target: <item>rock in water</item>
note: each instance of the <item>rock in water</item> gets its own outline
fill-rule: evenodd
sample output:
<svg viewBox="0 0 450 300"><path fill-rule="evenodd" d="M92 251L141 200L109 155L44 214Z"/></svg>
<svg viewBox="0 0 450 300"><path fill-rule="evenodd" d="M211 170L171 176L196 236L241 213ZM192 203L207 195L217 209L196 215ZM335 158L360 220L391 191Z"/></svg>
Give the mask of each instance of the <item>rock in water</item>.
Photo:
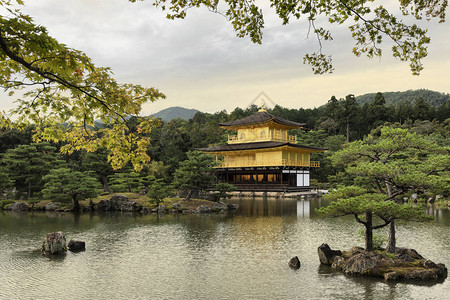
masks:
<svg viewBox="0 0 450 300"><path fill-rule="evenodd" d="M359 253L351 257L343 264L342 269L345 273L350 274L359 274L366 275L379 266L382 256L374 252L367 252L363 253Z"/></svg>
<svg viewBox="0 0 450 300"><path fill-rule="evenodd" d="M290 260L288 265L289 265L290 268L295 269L299 269L301 265L300 261L296 255L295 257L294 257Z"/></svg>
<svg viewBox="0 0 450 300"><path fill-rule="evenodd" d="M60 203L50 202L47 205L46 203L45 210L48 211L54 211L59 208L61 207Z"/></svg>
<svg viewBox="0 0 450 300"><path fill-rule="evenodd" d="M123 204L129 201L127 196L123 195L115 195L111 197L109 201L111 206L110 209L113 211L120 211Z"/></svg>
<svg viewBox="0 0 450 300"><path fill-rule="evenodd" d="M7 210L16 211L28 211L29 209L27 205L23 202L17 202L13 203L8 206L7 205Z"/></svg>
<svg viewBox="0 0 450 300"><path fill-rule="evenodd" d="M42 253L49 255L55 255L64 253L67 251L66 240L65 235L61 232L56 232L52 233L48 233L46 237L45 236L43 241L42 248Z"/></svg>
<svg viewBox="0 0 450 300"><path fill-rule="evenodd" d="M85 251L85 242L83 241L70 240L68 244L68 249L73 252Z"/></svg>
<svg viewBox="0 0 450 300"><path fill-rule="evenodd" d="M120 208L122 210L120 211L129 212L136 212L140 210L142 208L134 201L127 201L122 204Z"/></svg>
<svg viewBox="0 0 450 300"><path fill-rule="evenodd" d="M228 211L228 207L227 204L226 204L222 202L218 202L214 203L211 207L211 209L213 212Z"/></svg>
<svg viewBox="0 0 450 300"><path fill-rule="evenodd" d="M196 210L196 213L211 213L211 208L205 205L203 205L199 206Z"/></svg>
<svg viewBox="0 0 450 300"><path fill-rule="evenodd" d="M339 250L331 250L331 249L328 244L322 244L322 245L318 247L318 251L319 259L322 264L331 265L333 262L333 258L336 256L342 256L342 252Z"/></svg>
<svg viewBox="0 0 450 300"><path fill-rule="evenodd" d="M231 210L237 210L239 207L239 205L237 204L227 204L228 209Z"/></svg>
<svg viewBox="0 0 450 300"><path fill-rule="evenodd" d="M96 206L97 211L110 211L111 209L111 204L109 200L103 200L105 199L101 200L100 200Z"/></svg>

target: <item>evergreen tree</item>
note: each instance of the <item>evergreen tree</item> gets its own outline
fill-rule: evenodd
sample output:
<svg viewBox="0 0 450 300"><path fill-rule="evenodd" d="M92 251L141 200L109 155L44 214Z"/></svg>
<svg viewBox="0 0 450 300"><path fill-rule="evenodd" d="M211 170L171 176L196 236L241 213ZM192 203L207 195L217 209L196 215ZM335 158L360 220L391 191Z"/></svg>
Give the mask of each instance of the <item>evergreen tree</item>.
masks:
<svg viewBox="0 0 450 300"><path fill-rule="evenodd" d="M431 119L430 110L431 107L430 106L422 97L419 97L416 101L413 108L413 112L414 120L429 120Z"/></svg>
<svg viewBox="0 0 450 300"><path fill-rule="evenodd" d="M398 103L395 108L395 111L394 120L402 124L407 120L410 119L412 120L414 118L412 104L408 101L404 100L399 102Z"/></svg>
<svg viewBox="0 0 450 300"><path fill-rule="evenodd" d="M0 197L0 199L2 195L1 194L5 194L14 187L14 181L11 177L8 171L4 166L0 165ZM1 159L1 155L0 157Z"/></svg>
<svg viewBox="0 0 450 300"><path fill-rule="evenodd" d="M42 192L44 197L53 201L61 202L65 203L72 202L74 211L79 211L80 209L79 201L86 198L96 197L98 194L98 189L100 185L97 179L89 172L81 172L72 170L66 167L62 167L52 170L43 178L43 182L45 182Z"/></svg>
<svg viewBox="0 0 450 300"><path fill-rule="evenodd" d="M94 172L97 176L99 180L103 185L103 190L106 192L110 192L108 176L114 174L114 170L108 162L107 156L108 156L106 149L102 148L94 152L84 152L81 156L81 169L84 171L89 171Z"/></svg>
<svg viewBox="0 0 450 300"><path fill-rule="evenodd" d="M332 158L334 165L346 165L346 172L356 176L353 184L361 186L367 190L369 194L359 194L357 200L353 199L343 202L346 198L341 197L328 212L338 210L340 206L346 207L358 200L365 201L364 207L369 207L366 211L357 211L353 213L350 206L350 213L358 215L372 210L389 225L389 236L388 251L395 252L395 219L402 219L409 220L413 219L422 220L423 216L395 204L392 200L403 197L409 193L423 191L433 194L438 194L446 193L450 184L450 158L445 147L440 146L423 136L410 132L406 129L387 127L383 127L361 140L350 143L342 150L335 153ZM371 222L371 215L366 215L366 222ZM381 211L376 213L375 208ZM393 202L385 204L386 201ZM326 208L322 211L327 212Z"/></svg>
<svg viewBox="0 0 450 300"><path fill-rule="evenodd" d="M187 192L186 200L189 200L194 193L206 190L209 186L213 184L215 179L214 175L215 171L213 167L215 163L213 156L199 151L190 151L187 153L188 159L180 163L179 168L175 171L173 184L177 189Z"/></svg>
<svg viewBox="0 0 450 300"><path fill-rule="evenodd" d="M350 141L350 130L352 126L356 124L359 108L354 95L350 94L345 97L347 98L339 100L338 119L338 123L342 125L340 126L346 129L344 131L345 133L347 143Z"/></svg>
<svg viewBox="0 0 450 300"><path fill-rule="evenodd" d="M115 193L120 192L139 192L141 187L143 186L141 175L133 170L126 169L121 172L114 173L108 177L110 185L110 189Z"/></svg>
<svg viewBox="0 0 450 300"><path fill-rule="evenodd" d="M56 148L47 143L32 143L29 145L20 145L13 149L9 149L4 155L2 161L11 177L15 181L15 186L18 191L26 194L28 200L36 193L42 189L42 177L48 173L54 166L59 156L55 152Z"/></svg>
<svg viewBox="0 0 450 300"><path fill-rule="evenodd" d="M150 201L158 206L161 203L163 199L169 196L171 192L171 190L170 186L166 183L165 183L163 179L155 179L148 187L148 191L147 196L152 200Z"/></svg>
<svg viewBox="0 0 450 300"><path fill-rule="evenodd" d="M331 217L338 217L352 214L357 222L364 225L365 229L365 249L368 251L373 251L373 230L379 229L389 225L396 219L420 221L430 220L430 217L425 216L422 208L415 206L398 204L392 201L387 201L383 194L369 192L363 188L356 186L346 186L330 193L325 198L333 201L329 206L320 208L318 212L323 215ZM375 222L374 217L378 217L382 222Z"/></svg>
<svg viewBox="0 0 450 300"><path fill-rule="evenodd" d="M447 119L450 119L450 100L448 100L442 104L437 108L436 113L436 117L439 122L443 122Z"/></svg>
<svg viewBox="0 0 450 300"><path fill-rule="evenodd" d="M224 199L232 197L232 195L227 194L236 190L235 186L232 185L228 183L218 183L217 185L216 183L215 189L217 192L216 196L218 201L223 198Z"/></svg>
<svg viewBox="0 0 450 300"><path fill-rule="evenodd" d="M369 123L371 128L375 128L382 124L388 119L387 116L387 109L385 105L386 103L385 99L382 93L378 92L375 96L373 100L369 105L369 107L367 115Z"/></svg>

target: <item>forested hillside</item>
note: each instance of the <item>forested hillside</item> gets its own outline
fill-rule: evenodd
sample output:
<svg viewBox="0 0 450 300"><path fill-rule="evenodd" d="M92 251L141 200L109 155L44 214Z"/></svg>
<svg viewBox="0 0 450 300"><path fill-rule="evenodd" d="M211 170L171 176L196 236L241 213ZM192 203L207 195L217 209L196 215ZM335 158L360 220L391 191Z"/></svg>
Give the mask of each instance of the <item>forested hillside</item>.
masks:
<svg viewBox="0 0 450 300"><path fill-rule="evenodd" d="M186 120L188 120L192 118L198 111L199 110L193 109L188 109L181 107L171 107L162 110L152 115L153 116L157 118L159 118L164 121L168 121L179 118Z"/></svg>
<svg viewBox="0 0 450 300"><path fill-rule="evenodd" d="M450 94L447 94L429 90L425 89L420 89L416 90L410 90L402 92L383 92L384 97L387 105L393 104L395 105L400 102L406 101L413 105L419 98L421 98L430 105L436 108L450 100ZM376 94L377 93L370 93L362 95L356 97L357 102L361 105L370 103Z"/></svg>

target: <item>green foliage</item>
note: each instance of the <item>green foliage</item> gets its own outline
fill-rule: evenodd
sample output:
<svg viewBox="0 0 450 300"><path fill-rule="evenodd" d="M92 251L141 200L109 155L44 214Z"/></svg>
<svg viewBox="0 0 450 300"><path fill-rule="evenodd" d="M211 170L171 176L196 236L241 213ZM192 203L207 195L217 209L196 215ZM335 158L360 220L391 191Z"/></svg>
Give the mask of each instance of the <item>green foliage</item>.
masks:
<svg viewBox="0 0 450 300"><path fill-rule="evenodd" d="M386 102L386 105L392 104L398 107L399 103L409 104L411 107L419 98L423 98L428 104L437 108L441 105L444 104L450 100L450 94L441 93L425 89L419 89L415 90L410 90L402 92L383 92L383 96ZM372 101L376 95L376 93L370 93L362 95L356 97L357 102L361 105L368 104Z"/></svg>
<svg viewBox="0 0 450 300"><path fill-rule="evenodd" d="M143 186L141 175L133 170L129 170L127 171L119 172L109 176L110 188L114 193L123 192L139 192L141 187Z"/></svg>
<svg viewBox="0 0 450 300"><path fill-rule="evenodd" d="M96 174L98 179L102 182L104 191L109 191L109 187L108 176L109 176L115 173L110 163L108 162L106 149L101 148L94 152L89 152L83 151L79 160L81 160L81 171L91 171Z"/></svg>
<svg viewBox="0 0 450 300"><path fill-rule="evenodd" d="M29 126L22 130L15 128L3 128L2 129L0 125L0 153L3 153L10 149L17 147L19 145L24 145L32 143L32 135L33 127Z"/></svg>
<svg viewBox="0 0 450 300"><path fill-rule="evenodd" d="M135 131L129 129L126 116L139 116L142 104L166 97L157 90L131 84L120 84L113 78L110 68L97 67L87 55L80 51L70 48L51 37L44 26L36 24L31 17L14 8L9 1L0 1L3 11L0 17L0 84L12 97L18 90L24 95L16 100L17 105L11 112L15 119L14 124L7 115L1 115L0 126L17 126L22 128L30 124L35 124L35 141L45 140L57 143L62 141L66 143L60 150L69 154L82 149L92 152L103 146L108 150L108 159L112 166L117 169L131 162L138 171L144 163L150 160L146 152L149 142L147 135L156 124L153 119L139 117ZM96 125L94 120L100 120L105 126L95 131L91 130ZM16 2L22 5L22 0Z"/></svg>
<svg viewBox="0 0 450 300"><path fill-rule="evenodd" d="M6 199L7 200L0 200L0 210L4 209L9 205L15 202L14 200L10 200Z"/></svg>
<svg viewBox="0 0 450 300"><path fill-rule="evenodd" d="M215 164L214 158L210 155L199 151L190 151L187 153L188 159L180 163L179 168L175 171L174 175L174 179L173 183L175 187L181 190L188 191L200 191L205 190L213 183L215 179L214 174L215 171L213 167Z"/></svg>
<svg viewBox="0 0 450 300"><path fill-rule="evenodd" d="M399 196L412 190L427 190L434 193L443 192L448 185L448 174L450 167L450 162L446 148L434 143L425 137L401 128L384 127L380 129L379 136L373 134L368 136L362 141L356 141L347 145L343 150L334 154L332 160L335 165L348 165L347 172L356 176L368 178L372 183L373 187L381 193L386 194L388 198Z"/></svg>
<svg viewBox="0 0 450 300"><path fill-rule="evenodd" d="M233 196L231 195L227 194L236 190L235 186L232 185L227 183L218 183L217 185L216 183L215 189L217 192L216 196L218 201L219 200L223 198L223 199L230 198Z"/></svg>
<svg viewBox="0 0 450 300"><path fill-rule="evenodd" d="M160 179L164 179L166 181L170 180L169 179L169 167L165 165L164 164L163 162L159 161L151 161L151 163L145 168L144 169L142 173L147 174L148 174L147 177L152 177ZM148 184L144 182L144 185L147 186Z"/></svg>
<svg viewBox="0 0 450 300"><path fill-rule="evenodd" d="M289 1L271 0L270 6L285 25L295 19L304 19L308 21L313 33L317 38L318 50L314 52L306 54L303 59L304 63L308 63L316 74L320 74L333 71L331 56L322 53L325 41L330 42L334 39L331 31L326 29L316 20L325 19L328 23L339 25L346 23L355 43L351 51L358 57L363 54L370 58L383 55L381 46L385 37L393 42L392 55L402 61L409 61L412 74L417 75L423 68L421 60L427 55L427 47L430 42L427 31L416 25L410 25L396 15L409 15L418 20L425 18L436 18L444 23L447 1L399 1L399 11L389 11L383 6L373 6L371 1L299 1L293 2ZM168 12L167 19L186 18L188 9L194 7L205 7L209 10L226 16L232 25L238 37L248 36L253 43L261 43L263 35L262 30L264 26L263 10L253 1L229 0L220 1L198 0L179 1L155 0L154 5ZM137 0L128 0L133 3Z"/></svg>
<svg viewBox="0 0 450 300"><path fill-rule="evenodd" d="M341 150L333 154L332 160L335 165L344 165L346 173L355 176L354 183L359 186L345 186L331 193L325 197L333 201L329 206L319 210L320 214L335 217L347 215L354 215L356 221L363 224L366 228L366 248L372 249L372 230L380 228L389 224L394 224L394 220L398 219L410 221L425 221L433 218L425 215L422 207L405 204L399 204L391 200L397 197L401 198L409 193L419 191L431 193L441 193L446 191L450 185L449 177L450 163L448 148L440 146L425 136L421 136L406 129L391 127L382 127L360 141L356 141L348 144ZM389 251L395 251L395 226L390 226ZM382 220L383 224L373 225L373 215Z"/></svg>
<svg viewBox="0 0 450 300"><path fill-rule="evenodd" d="M29 199L36 193L40 192L42 185L42 177L48 173L50 169L54 167L59 157L55 152L56 148L47 143L32 143L29 145L20 145L15 148L7 150L7 152L3 155L2 160L10 179L14 180L16 189L21 193L27 195L27 199Z"/></svg>
<svg viewBox="0 0 450 300"><path fill-rule="evenodd" d="M155 179L148 187L148 191L147 196L151 199L150 202L158 206L162 201L162 200L170 195L172 191L170 186L166 183L165 183L163 179Z"/></svg>
<svg viewBox="0 0 450 300"><path fill-rule="evenodd" d="M6 168L0 165L0 194L2 193L6 193L6 192L14 187L14 181L11 177Z"/></svg>
<svg viewBox="0 0 450 300"><path fill-rule="evenodd" d="M43 180L45 183L42 192L43 196L46 198L56 202L61 202L65 203L72 202L75 210L79 210L79 200L96 197L98 193L99 184L96 178L92 176L92 174L88 172L84 172L74 171L65 167L61 167L56 169L51 170L48 175L44 176Z"/></svg>

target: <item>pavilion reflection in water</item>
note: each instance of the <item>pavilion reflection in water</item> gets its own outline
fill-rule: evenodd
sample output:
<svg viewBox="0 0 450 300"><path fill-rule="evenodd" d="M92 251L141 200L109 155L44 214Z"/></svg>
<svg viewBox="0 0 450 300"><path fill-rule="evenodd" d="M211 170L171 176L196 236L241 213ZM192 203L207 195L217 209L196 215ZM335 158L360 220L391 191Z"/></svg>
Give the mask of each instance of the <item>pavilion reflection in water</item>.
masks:
<svg viewBox="0 0 450 300"><path fill-rule="evenodd" d="M250 216L296 216L302 218L309 218L315 215L315 209L320 208L321 200L319 197L306 197L303 199L277 199L264 197L266 198L232 198L225 201L228 203L234 203L239 205L239 208L236 213L237 215Z"/></svg>

